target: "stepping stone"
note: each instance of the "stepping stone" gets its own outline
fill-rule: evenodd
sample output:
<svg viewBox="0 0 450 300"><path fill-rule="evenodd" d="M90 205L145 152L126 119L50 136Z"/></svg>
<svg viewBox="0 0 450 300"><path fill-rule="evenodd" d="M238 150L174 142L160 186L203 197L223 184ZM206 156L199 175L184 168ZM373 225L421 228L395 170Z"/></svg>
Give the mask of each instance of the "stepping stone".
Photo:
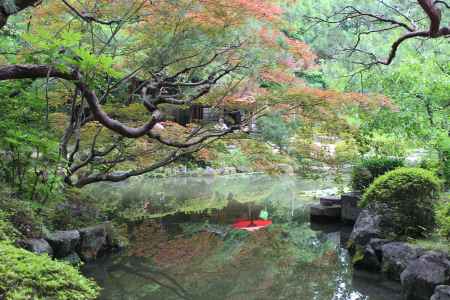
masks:
<svg viewBox="0 0 450 300"><path fill-rule="evenodd" d="M321 197L320 200L320 204L324 206L330 206L337 205L341 205L341 199L342 198L333 196L329 196L327 197Z"/></svg>
<svg viewBox="0 0 450 300"><path fill-rule="evenodd" d="M341 216L341 207L340 205L336 205L326 206L319 204L317 204L310 207L310 213L311 219L312 221L321 222L337 221L340 220Z"/></svg>

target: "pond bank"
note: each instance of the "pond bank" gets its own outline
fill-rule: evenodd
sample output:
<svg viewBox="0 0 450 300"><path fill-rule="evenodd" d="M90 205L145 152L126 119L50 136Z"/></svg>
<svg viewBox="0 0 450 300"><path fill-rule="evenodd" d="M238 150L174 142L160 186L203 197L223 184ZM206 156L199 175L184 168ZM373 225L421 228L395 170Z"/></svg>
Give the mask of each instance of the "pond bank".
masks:
<svg viewBox="0 0 450 300"><path fill-rule="evenodd" d="M340 198L330 197L320 198L320 203L312 206L310 212L312 218L319 221L336 221L340 220L347 223L352 220L348 213L348 208L353 209L352 217L357 217L348 242L347 246L352 256L352 262L357 269L383 274L384 277L401 283L404 300L423 300L450 299L450 254L440 251L428 251L415 245L406 242L393 240L384 234L383 226L386 226L382 216L377 215L367 210L360 210L357 204L360 199L360 195L356 193L349 193Z"/></svg>

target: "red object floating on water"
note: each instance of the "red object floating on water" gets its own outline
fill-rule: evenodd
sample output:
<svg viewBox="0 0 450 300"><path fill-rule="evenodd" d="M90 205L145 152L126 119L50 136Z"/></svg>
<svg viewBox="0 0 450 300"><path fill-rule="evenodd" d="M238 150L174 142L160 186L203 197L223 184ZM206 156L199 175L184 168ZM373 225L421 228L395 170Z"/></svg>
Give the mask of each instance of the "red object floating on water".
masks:
<svg viewBox="0 0 450 300"><path fill-rule="evenodd" d="M240 229L250 231L255 231L260 229L265 228L272 224L272 220L264 220L258 219L260 220L236 220L236 222L231 226L236 229Z"/></svg>

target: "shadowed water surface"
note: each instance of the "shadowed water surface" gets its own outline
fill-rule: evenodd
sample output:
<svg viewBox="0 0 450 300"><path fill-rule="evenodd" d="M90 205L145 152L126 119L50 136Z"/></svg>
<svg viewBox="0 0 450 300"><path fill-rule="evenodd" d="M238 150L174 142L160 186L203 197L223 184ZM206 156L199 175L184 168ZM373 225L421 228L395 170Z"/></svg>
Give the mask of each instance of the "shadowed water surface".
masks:
<svg viewBox="0 0 450 300"><path fill-rule="evenodd" d="M131 244L126 251L100 259L84 267L84 273L97 281L103 289L101 299L119 300L150 299L196 299L201 300L220 299L275 299L338 300L368 299L372 300L401 299L398 285L373 275L352 270L349 257L343 246L351 228L334 225L325 225L310 224L308 220L308 206L318 194L335 192L335 185L330 179L304 180L292 177L271 177L262 175L206 178L141 179L119 185L98 185L91 192L98 197L114 199L120 207L121 216L129 221L126 229ZM274 224L267 228L250 233L242 230L233 230L230 224L241 218L257 218L261 210L267 210Z"/></svg>

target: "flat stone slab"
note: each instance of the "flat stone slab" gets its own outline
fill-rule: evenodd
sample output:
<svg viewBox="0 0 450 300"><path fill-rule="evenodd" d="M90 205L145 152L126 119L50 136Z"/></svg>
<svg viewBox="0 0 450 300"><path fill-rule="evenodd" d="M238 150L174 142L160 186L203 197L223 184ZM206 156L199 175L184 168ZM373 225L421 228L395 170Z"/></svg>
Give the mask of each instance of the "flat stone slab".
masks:
<svg viewBox="0 0 450 300"><path fill-rule="evenodd" d="M320 200L320 204L324 206L330 206L337 205L341 205L341 199L340 197L332 196L328 196L326 197L321 197Z"/></svg>
<svg viewBox="0 0 450 300"><path fill-rule="evenodd" d="M316 221L324 221L339 220L341 216L341 207L340 205L336 205L326 206L319 204L317 204L310 207L310 212L311 220Z"/></svg>
<svg viewBox="0 0 450 300"><path fill-rule="evenodd" d="M342 220L345 221L353 223L357 220L359 215L362 210L359 206L358 208L358 203L361 199L361 194L357 192L351 192L353 193L349 193L343 194L341 197L342 213Z"/></svg>

